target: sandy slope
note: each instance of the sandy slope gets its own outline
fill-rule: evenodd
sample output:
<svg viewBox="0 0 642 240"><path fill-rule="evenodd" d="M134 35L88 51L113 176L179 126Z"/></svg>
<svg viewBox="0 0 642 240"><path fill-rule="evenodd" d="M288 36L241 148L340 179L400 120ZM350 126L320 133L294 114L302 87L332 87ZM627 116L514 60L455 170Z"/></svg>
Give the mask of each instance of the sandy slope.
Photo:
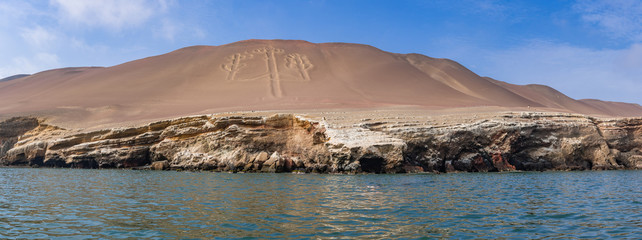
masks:
<svg viewBox="0 0 642 240"><path fill-rule="evenodd" d="M642 109L639 105L591 100L574 100L547 86L533 85L519 86L479 76L453 61L445 59L436 59L416 54L394 54L365 45L338 43L315 44L303 41L277 40L250 40L219 46L196 46L107 68L69 68L52 70L0 83L0 116L33 114L47 116L53 121L92 124L111 124L167 118L191 114L227 111L256 110L353 109L412 106L419 109L444 109L465 108L474 111L485 108L520 109L527 108L610 116L642 116Z"/></svg>

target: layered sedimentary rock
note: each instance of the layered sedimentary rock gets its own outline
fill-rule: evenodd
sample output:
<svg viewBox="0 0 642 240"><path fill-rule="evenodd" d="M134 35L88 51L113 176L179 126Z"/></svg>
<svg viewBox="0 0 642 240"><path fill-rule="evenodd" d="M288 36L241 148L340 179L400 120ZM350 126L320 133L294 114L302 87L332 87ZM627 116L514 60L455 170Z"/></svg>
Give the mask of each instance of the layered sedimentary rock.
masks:
<svg viewBox="0 0 642 240"><path fill-rule="evenodd" d="M261 172L291 172L354 173L363 172L386 173L422 172L545 170L642 169L642 118L599 119L582 115L549 113L507 113L479 117L475 115L458 121L437 117L429 121L406 118L375 118L361 119L342 125L335 119L320 117L304 117L293 114L278 114L267 116L238 114L193 116L155 122L141 126L88 131L68 130L49 125L38 119L26 117L9 119L0 123L0 164L5 165L85 168L134 168Z"/></svg>

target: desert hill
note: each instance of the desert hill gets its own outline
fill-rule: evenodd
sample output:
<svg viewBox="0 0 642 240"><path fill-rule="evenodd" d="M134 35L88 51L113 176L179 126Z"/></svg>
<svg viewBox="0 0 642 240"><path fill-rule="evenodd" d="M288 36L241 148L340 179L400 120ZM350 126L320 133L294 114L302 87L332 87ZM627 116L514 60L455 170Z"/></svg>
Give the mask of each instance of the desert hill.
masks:
<svg viewBox="0 0 642 240"><path fill-rule="evenodd" d="M490 107L505 109L539 109L543 111L568 112L604 116L642 116L642 107L636 104L609 102L594 100L575 100L549 87L540 85L517 85L479 76L456 62L445 59L437 59L417 54L399 54L386 52L367 45L340 43L315 43L291 40L248 40L219 46L195 46L106 68L96 67L55 69L6 81L0 81L0 116L31 115L49 116L64 121L92 121L107 123L166 118L194 114L229 111L252 110L343 109L360 109L398 106L431 109Z"/></svg>
<svg viewBox="0 0 642 240"><path fill-rule="evenodd" d="M0 79L0 82L14 80L14 79L18 79L20 78L29 76L31 74L18 74L16 75L15 75L7 77Z"/></svg>

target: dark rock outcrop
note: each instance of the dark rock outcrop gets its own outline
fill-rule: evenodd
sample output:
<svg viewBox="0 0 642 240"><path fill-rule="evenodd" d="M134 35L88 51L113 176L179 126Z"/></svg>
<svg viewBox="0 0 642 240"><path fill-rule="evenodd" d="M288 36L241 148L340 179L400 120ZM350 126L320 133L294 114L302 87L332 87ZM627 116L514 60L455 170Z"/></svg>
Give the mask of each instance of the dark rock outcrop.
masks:
<svg viewBox="0 0 642 240"><path fill-rule="evenodd" d="M417 126L409 123L389 122L365 123L346 128L334 128L322 120L316 121L289 114L266 116L194 116L155 122L144 126L77 133L45 124L34 118L13 118L0 123L0 164L81 168L137 168L143 166L157 170L175 169L244 172L332 172L355 173L450 172L457 171L478 172L523 170L527 171L566 170L642 169L642 118L598 119L581 115L537 113L506 113L496 117L446 126Z"/></svg>

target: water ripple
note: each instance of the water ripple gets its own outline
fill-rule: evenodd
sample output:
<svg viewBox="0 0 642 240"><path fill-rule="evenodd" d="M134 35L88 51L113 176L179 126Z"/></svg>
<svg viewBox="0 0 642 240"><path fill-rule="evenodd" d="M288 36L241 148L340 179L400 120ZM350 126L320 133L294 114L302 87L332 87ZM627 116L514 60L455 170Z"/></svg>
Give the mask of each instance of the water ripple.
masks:
<svg viewBox="0 0 642 240"><path fill-rule="evenodd" d="M486 238L501 239L538 238L642 239L642 171L512 173L484 173L392 175L344 175L240 174L193 172L168 172L113 170L39 169L0 169L0 238L54 239L127 238L163 239L170 238L235 238L260 239L372 238L379 239L402 238L416 239L449 238L468 239Z"/></svg>

